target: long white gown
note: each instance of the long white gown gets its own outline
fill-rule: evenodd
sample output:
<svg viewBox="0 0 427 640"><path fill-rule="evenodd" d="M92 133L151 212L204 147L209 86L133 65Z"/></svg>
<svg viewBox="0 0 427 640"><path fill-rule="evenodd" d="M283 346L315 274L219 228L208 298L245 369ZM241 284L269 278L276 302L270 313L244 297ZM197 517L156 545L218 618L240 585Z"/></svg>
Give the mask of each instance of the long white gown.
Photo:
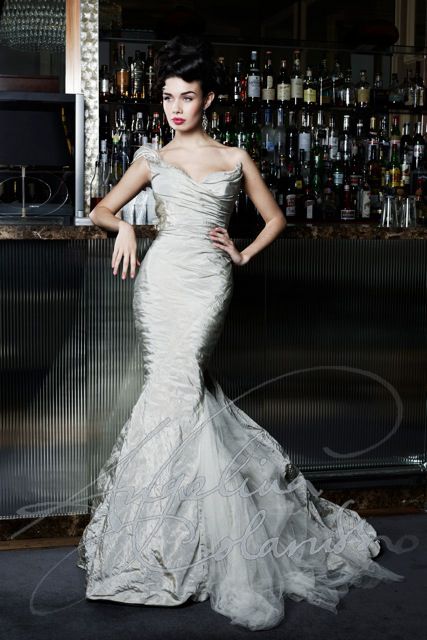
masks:
<svg viewBox="0 0 427 640"><path fill-rule="evenodd" d="M207 363L222 329L233 290L232 262L228 254L213 245L207 233L214 226L227 227L242 178L242 164L229 171L212 172L198 183L180 168L163 161L158 152L145 145L134 156L147 158L158 219L158 234L145 255L134 283L134 319L143 354L144 383L139 397L99 475L90 520L79 543L77 565L86 571L86 598L93 600L103 599L126 603L177 606L190 598L199 602L209 598L212 609L251 630L275 628L284 617L284 597L307 601L336 613L339 601L352 586L374 587L381 581L391 582L405 579L372 559L381 551L375 529L357 513L316 495L315 491L278 442L231 401L208 372Z"/></svg>

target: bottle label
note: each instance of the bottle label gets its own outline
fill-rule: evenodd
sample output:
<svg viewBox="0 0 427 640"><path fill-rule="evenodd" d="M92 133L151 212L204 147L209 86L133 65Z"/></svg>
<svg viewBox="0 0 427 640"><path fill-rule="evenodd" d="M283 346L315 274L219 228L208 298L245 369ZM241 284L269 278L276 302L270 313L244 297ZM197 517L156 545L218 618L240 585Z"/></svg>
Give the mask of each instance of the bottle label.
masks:
<svg viewBox="0 0 427 640"><path fill-rule="evenodd" d="M401 172L399 167L392 167L390 171L391 177L391 187L394 188L399 187L401 182Z"/></svg>
<svg viewBox="0 0 427 640"><path fill-rule="evenodd" d="M109 78L102 78L100 81L100 90L101 94L108 94L110 85L109 82Z"/></svg>
<svg viewBox="0 0 427 640"><path fill-rule="evenodd" d="M363 189L361 192L360 210L362 219L368 219L370 218L371 208L371 196L370 191Z"/></svg>
<svg viewBox="0 0 427 640"><path fill-rule="evenodd" d="M248 76L248 97L253 98L259 98L261 94L260 91L260 76L255 76L252 75Z"/></svg>
<svg viewBox="0 0 427 640"><path fill-rule="evenodd" d="M275 91L274 87L271 87L267 88L263 88L262 91L262 100L266 101L269 100L274 101L275 99Z"/></svg>
<svg viewBox="0 0 427 640"><path fill-rule="evenodd" d="M424 157L424 145L422 144L416 144L415 143L413 152L414 158L421 159Z"/></svg>
<svg viewBox="0 0 427 640"><path fill-rule="evenodd" d="M291 78L291 98L294 99L302 99L303 97L303 83L302 78L296 77L295 78Z"/></svg>
<svg viewBox="0 0 427 640"><path fill-rule="evenodd" d="M336 160L336 158L339 146L339 142L338 137L334 136L330 136L329 141L329 151L330 159L332 160Z"/></svg>
<svg viewBox="0 0 427 640"><path fill-rule="evenodd" d="M302 190L303 187L303 183L302 179L296 179L295 182L295 188L299 190Z"/></svg>
<svg viewBox="0 0 427 640"><path fill-rule="evenodd" d="M410 184L410 164L408 163L402 163L401 168L401 184L402 186L406 186Z"/></svg>
<svg viewBox="0 0 427 640"><path fill-rule="evenodd" d="M295 194L289 194L287 195L286 196L286 204L285 215L288 216L295 216L296 214L296 198Z"/></svg>
<svg viewBox="0 0 427 640"><path fill-rule="evenodd" d="M313 88L307 88L309 89L305 89L303 94L304 102L309 103L316 103L317 99L317 94L315 89Z"/></svg>
<svg viewBox="0 0 427 640"><path fill-rule="evenodd" d="M369 88L359 88L357 91L357 100L359 104L368 104L369 102Z"/></svg>
<svg viewBox="0 0 427 640"><path fill-rule="evenodd" d="M334 172L333 177L333 179L334 185L338 186L343 184L343 173L341 172Z"/></svg>
<svg viewBox="0 0 427 640"><path fill-rule="evenodd" d="M286 101L290 101L291 97L291 85L289 84L282 83L277 85L277 100L285 102Z"/></svg>
<svg viewBox="0 0 427 640"><path fill-rule="evenodd" d="M343 221L351 220L351 221L355 219L355 210L353 209L341 209L341 216L340 216Z"/></svg>
<svg viewBox="0 0 427 640"><path fill-rule="evenodd" d="M306 219L313 219L314 209L314 200L308 199L305 202L305 215Z"/></svg>
<svg viewBox="0 0 427 640"><path fill-rule="evenodd" d="M311 144L311 134L307 132L300 132L299 135L299 150L304 149L305 151L305 160L308 161L310 156Z"/></svg>

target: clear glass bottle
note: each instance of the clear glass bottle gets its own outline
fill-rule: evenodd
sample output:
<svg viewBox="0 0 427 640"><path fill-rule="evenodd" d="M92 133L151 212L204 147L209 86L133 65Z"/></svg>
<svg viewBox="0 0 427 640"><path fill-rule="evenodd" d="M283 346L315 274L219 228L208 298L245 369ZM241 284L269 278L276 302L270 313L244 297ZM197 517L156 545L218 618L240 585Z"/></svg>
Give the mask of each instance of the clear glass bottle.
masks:
<svg viewBox="0 0 427 640"><path fill-rule="evenodd" d="M353 107L355 104L355 88L352 79L352 72L350 68L348 68L346 73L344 81L342 86L341 97L341 102L343 106L349 107Z"/></svg>
<svg viewBox="0 0 427 640"><path fill-rule="evenodd" d="M294 56L293 67L291 75L291 102L292 106L300 106L303 101L303 80L301 75L300 64L300 50L295 50L293 54Z"/></svg>
<svg viewBox="0 0 427 640"><path fill-rule="evenodd" d="M317 104L317 83L313 77L311 66L307 66L306 70L306 74L303 85L303 99L304 105L309 107Z"/></svg>
<svg viewBox="0 0 427 640"><path fill-rule="evenodd" d="M272 51L266 51L265 56L265 62L263 74L262 79L262 99L263 103L271 103L275 100L276 96L276 92L274 84L273 68L272 61Z"/></svg>
<svg viewBox="0 0 427 640"><path fill-rule="evenodd" d="M360 79L356 86L356 103L358 108L365 108L369 106L370 98L370 85L367 79L367 70L360 70Z"/></svg>
<svg viewBox="0 0 427 640"><path fill-rule="evenodd" d="M115 77L116 91L118 97L125 100L129 95L129 69L127 61L125 55L125 46L122 42L119 45L119 56L117 66L115 73Z"/></svg>
<svg viewBox="0 0 427 640"><path fill-rule="evenodd" d="M289 105L291 98L291 86L290 77L287 68L287 62L284 57L281 61L281 65L278 77L277 79L276 92L277 101L284 105Z"/></svg>
<svg viewBox="0 0 427 640"><path fill-rule="evenodd" d="M388 101L390 104L399 105L403 104L404 100L404 95L401 87L398 80L398 74L393 72L392 76L389 91Z"/></svg>
<svg viewBox="0 0 427 640"><path fill-rule="evenodd" d="M332 98L332 85L331 78L329 75L327 65L327 58L325 57L321 60L320 64L318 82L318 100L319 106L323 106L331 104Z"/></svg>
<svg viewBox="0 0 427 640"><path fill-rule="evenodd" d="M145 64L140 50L135 50L135 57L130 67L130 97L133 102L138 102L144 100L144 78Z"/></svg>
<svg viewBox="0 0 427 640"><path fill-rule="evenodd" d="M247 77L248 99L251 102L258 102L261 97L261 76L258 61L258 53L256 50L252 50L250 56L250 65Z"/></svg>

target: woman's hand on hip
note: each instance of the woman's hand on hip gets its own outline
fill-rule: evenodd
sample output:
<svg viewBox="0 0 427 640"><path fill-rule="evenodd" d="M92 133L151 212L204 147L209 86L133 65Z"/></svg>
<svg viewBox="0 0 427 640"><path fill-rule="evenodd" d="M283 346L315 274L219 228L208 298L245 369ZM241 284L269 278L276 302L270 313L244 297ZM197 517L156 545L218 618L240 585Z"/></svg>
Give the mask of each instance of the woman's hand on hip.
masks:
<svg viewBox="0 0 427 640"><path fill-rule="evenodd" d="M229 254L234 264L241 266L248 261L245 255L242 254L235 246L233 240L229 237L228 232L225 228L219 227L215 227L209 231L209 235L212 242L214 246L220 248L224 251Z"/></svg>

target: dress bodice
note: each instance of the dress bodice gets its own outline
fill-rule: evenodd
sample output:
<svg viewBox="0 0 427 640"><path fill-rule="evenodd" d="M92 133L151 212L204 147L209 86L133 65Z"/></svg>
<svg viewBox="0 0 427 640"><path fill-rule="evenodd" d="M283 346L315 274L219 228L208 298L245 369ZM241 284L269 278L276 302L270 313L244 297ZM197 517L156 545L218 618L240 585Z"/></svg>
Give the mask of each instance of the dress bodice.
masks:
<svg viewBox="0 0 427 640"><path fill-rule="evenodd" d="M153 149L147 145L142 145L136 152L133 161L141 157L145 158L149 164L151 175L151 185L155 202L155 206L158 222L155 226L159 231L176 235L188 235L205 237L209 230L215 226L228 227L230 219L238 194L242 177L242 162L237 163L234 169L227 171L219 171L211 172L203 178L200 182L195 180L183 169L165 161L157 150Z"/></svg>

